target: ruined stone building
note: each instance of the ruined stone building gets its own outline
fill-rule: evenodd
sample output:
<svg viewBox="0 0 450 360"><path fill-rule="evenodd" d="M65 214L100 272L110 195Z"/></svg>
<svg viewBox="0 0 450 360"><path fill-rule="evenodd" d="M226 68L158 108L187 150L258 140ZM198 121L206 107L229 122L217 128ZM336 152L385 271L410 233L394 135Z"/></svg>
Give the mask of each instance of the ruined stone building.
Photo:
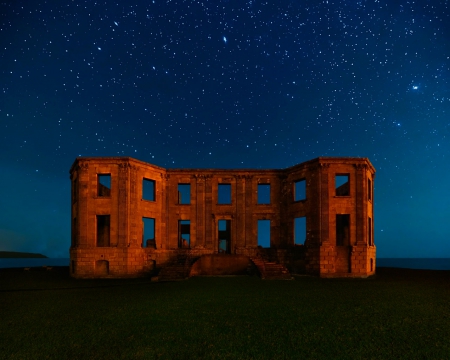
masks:
<svg viewBox="0 0 450 360"><path fill-rule="evenodd" d="M374 243L373 189L375 169L367 158L343 158L321 157L284 169L267 170L243 169L228 170L218 169L166 169L128 157L81 157L76 159L70 170L72 189L71 213L72 231L70 272L73 277L132 277L153 275L182 260L194 274L234 273L256 259L282 265L292 273L304 273L327 277L364 277L374 274L376 250Z"/></svg>

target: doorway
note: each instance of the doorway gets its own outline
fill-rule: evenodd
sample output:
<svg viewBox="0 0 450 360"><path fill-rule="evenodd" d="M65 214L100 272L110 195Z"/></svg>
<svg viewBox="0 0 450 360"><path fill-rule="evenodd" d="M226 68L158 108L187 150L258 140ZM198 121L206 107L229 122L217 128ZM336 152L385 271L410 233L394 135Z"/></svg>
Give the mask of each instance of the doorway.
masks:
<svg viewBox="0 0 450 360"><path fill-rule="evenodd" d="M218 253L230 254L231 252L231 220L227 220L221 219L223 220L218 220Z"/></svg>

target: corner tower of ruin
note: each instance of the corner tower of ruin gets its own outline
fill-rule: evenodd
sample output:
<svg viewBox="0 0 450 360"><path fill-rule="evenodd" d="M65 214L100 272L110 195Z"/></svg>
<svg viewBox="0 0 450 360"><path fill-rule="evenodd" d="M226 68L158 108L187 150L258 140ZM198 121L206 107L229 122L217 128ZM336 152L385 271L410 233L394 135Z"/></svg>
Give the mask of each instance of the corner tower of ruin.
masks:
<svg viewBox="0 0 450 360"><path fill-rule="evenodd" d="M149 275L173 262L181 254L187 254L191 257L220 253L252 257L261 256L284 265L293 273L305 273L328 277L364 277L374 274L376 253L374 242L373 189L375 169L367 158L346 158L320 157L286 169L259 170L249 169L226 170L222 169L165 169L128 157L81 157L76 159L70 170L72 186L72 238L70 252L70 269L72 277L132 277Z"/></svg>

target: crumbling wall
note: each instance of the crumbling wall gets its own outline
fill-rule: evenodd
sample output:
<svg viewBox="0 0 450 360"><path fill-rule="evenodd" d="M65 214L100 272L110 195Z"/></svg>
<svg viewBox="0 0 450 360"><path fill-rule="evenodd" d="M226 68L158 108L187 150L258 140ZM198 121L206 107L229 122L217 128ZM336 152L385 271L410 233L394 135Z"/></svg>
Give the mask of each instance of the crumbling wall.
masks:
<svg viewBox="0 0 450 360"><path fill-rule="evenodd" d="M353 158L319 158L281 170L165 169L127 157L107 158L78 158L71 167L72 191L72 216L71 273L73 277L101 277L146 276L175 261L180 254L195 256L222 253L244 255L250 257L262 256L285 265L293 272L314 274L326 277L335 276L367 276L374 273L376 251L373 234L373 187L375 170L367 159ZM262 236L258 232L258 221L270 221L270 243L262 244ZM150 236L145 236L145 219L151 219L151 223ZM227 230L220 229L226 222Z"/></svg>

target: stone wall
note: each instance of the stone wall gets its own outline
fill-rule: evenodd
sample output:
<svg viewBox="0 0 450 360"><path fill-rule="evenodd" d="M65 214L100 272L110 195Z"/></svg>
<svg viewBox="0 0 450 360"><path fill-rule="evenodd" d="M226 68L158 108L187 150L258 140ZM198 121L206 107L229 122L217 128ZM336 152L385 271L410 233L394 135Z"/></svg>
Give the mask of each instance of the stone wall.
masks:
<svg viewBox="0 0 450 360"><path fill-rule="evenodd" d="M251 257L260 256L282 263L292 271L325 276L353 276L364 277L374 273L376 250L373 239L373 187L375 170L366 158L319 158L282 170L165 169L127 157L77 158L70 171L72 184L72 218L71 273L73 277L124 277L147 276L175 261L181 256L196 258L204 254L229 253ZM258 220L270 220L270 248L262 248L258 241ZM270 195L263 200L261 193L270 189ZM144 229L144 222L152 225L153 229ZM298 224L305 224L302 235ZM144 238L145 230L152 236Z"/></svg>

